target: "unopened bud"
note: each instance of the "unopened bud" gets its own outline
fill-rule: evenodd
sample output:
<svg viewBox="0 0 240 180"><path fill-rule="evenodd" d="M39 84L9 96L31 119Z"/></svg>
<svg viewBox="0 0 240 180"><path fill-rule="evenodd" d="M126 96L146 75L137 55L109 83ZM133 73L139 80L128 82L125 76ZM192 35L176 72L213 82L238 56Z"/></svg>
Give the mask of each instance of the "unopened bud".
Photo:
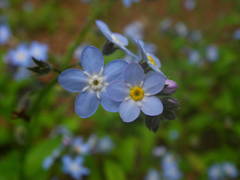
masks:
<svg viewBox="0 0 240 180"><path fill-rule="evenodd" d="M165 94L171 94L175 92L178 87L177 83L174 81L169 79L165 81L165 86L162 92Z"/></svg>

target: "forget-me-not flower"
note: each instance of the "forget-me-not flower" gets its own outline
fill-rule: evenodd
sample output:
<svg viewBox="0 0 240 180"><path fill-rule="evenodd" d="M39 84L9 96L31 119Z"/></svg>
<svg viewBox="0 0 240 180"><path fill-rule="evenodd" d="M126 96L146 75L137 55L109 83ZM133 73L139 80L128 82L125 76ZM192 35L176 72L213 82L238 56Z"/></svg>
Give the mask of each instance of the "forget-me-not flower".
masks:
<svg viewBox="0 0 240 180"><path fill-rule="evenodd" d="M186 37L188 33L188 30L186 25L182 22L179 22L175 24L175 30L178 36L179 35L181 37Z"/></svg>
<svg viewBox="0 0 240 180"><path fill-rule="evenodd" d="M156 116L161 114L163 110L163 105L160 99L153 95L157 94L162 91L164 87L166 78L160 73L156 72L148 72L145 76L144 71L140 65L136 63L130 63L125 70L123 74L123 81L117 81L112 83L107 90L109 97L116 101L121 102L119 108L119 112L121 117L124 122L131 122L138 118L140 111L147 115L152 116Z"/></svg>
<svg viewBox="0 0 240 180"><path fill-rule="evenodd" d="M11 32L9 27L5 24L1 24L3 25L0 25L0 45L7 43L11 36Z"/></svg>
<svg viewBox="0 0 240 180"><path fill-rule="evenodd" d="M78 137L74 139L73 140L71 144L73 149L73 150L79 154L84 155L88 154L90 152L91 148L91 146L86 142L84 142L82 137Z"/></svg>
<svg viewBox="0 0 240 180"><path fill-rule="evenodd" d="M171 180L176 180L181 179L182 175L182 174L179 169L178 166L178 164L176 160L172 154L169 153L167 154L163 157L162 163L161 166L162 164L163 175L164 179Z"/></svg>
<svg viewBox="0 0 240 180"><path fill-rule="evenodd" d="M15 49L10 50L7 55L6 58L7 63L8 63L15 66L25 67L29 66L32 63L31 58L32 60L31 55L31 54L29 50L29 49L26 44L22 44L18 45Z"/></svg>
<svg viewBox="0 0 240 180"><path fill-rule="evenodd" d="M104 59L102 54L100 50L95 47L91 46L87 46L83 51L81 57L80 63L83 69L83 70L76 69L72 68L64 71L60 74L58 80L61 86L65 89L71 92L76 92L81 93L77 97L75 103L75 111L80 117L85 118L89 117L95 113L100 103L104 109L110 112L117 112L118 110L119 102L112 101L107 95L106 90L109 85L113 81L122 78L122 72L125 68L127 64L124 60L115 60L111 62L104 67Z"/></svg>
<svg viewBox="0 0 240 180"><path fill-rule="evenodd" d="M29 48L29 49L31 56L38 60L39 60L43 61L48 59L48 46L45 44L37 42L32 42Z"/></svg>
<svg viewBox="0 0 240 180"><path fill-rule="evenodd" d="M150 169L147 174L144 180L161 180L161 177L159 172L155 169Z"/></svg>
<svg viewBox="0 0 240 180"><path fill-rule="evenodd" d="M235 31L233 34L233 38L236 40L240 40L240 28L236 30Z"/></svg>
<svg viewBox="0 0 240 180"><path fill-rule="evenodd" d="M139 48L140 52L141 59L145 60L150 67L155 71L160 72L160 69L159 69L161 66L160 60L154 55L148 52L143 41L141 40L136 40L136 43Z"/></svg>
<svg viewBox="0 0 240 180"><path fill-rule="evenodd" d="M122 0L125 7L129 7L133 4L131 3L136 3L140 1L141 0Z"/></svg>
<svg viewBox="0 0 240 180"><path fill-rule="evenodd" d="M184 2L184 6L187 10L191 11L192 10L196 7L196 0L185 0Z"/></svg>
<svg viewBox="0 0 240 180"><path fill-rule="evenodd" d="M218 47L215 45L209 45L206 49L206 56L207 60L211 61L212 62L213 62L217 60L219 56Z"/></svg>
<svg viewBox="0 0 240 180"><path fill-rule="evenodd" d="M132 23L125 27L124 32L125 35L132 39L143 39L143 30L144 26L142 22L138 21L136 21Z"/></svg>
<svg viewBox="0 0 240 180"><path fill-rule="evenodd" d="M222 169L220 164L215 164L211 166L208 170L208 178L211 180L218 180L222 178L223 178L223 174Z"/></svg>
<svg viewBox="0 0 240 180"><path fill-rule="evenodd" d="M96 24L98 28L109 42L110 42L117 47L121 49L129 55L132 56L136 56L125 47L128 46L128 39L122 35L118 33L115 33L111 32L111 31L107 25L107 24L100 20L98 20L97 19Z"/></svg>
<svg viewBox="0 0 240 180"><path fill-rule="evenodd" d="M75 158L73 158L67 155L65 155L62 159L63 165L63 169L64 173L68 174L73 178L79 180L77 179L81 179L84 175L85 176L89 174L89 169L84 167L83 165L83 161L84 161L83 157L79 156L78 156Z"/></svg>
<svg viewBox="0 0 240 180"><path fill-rule="evenodd" d="M238 171L235 165L229 162L224 162L222 165L223 172L224 172L226 177L235 178L238 176Z"/></svg>
<svg viewBox="0 0 240 180"><path fill-rule="evenodd" d="M101 140L100 138L96 146L96 150L99 152L104 153L108 152L112 150L114 146L112 139L108 136L104 136L106 137L102 137Z"/></svg>

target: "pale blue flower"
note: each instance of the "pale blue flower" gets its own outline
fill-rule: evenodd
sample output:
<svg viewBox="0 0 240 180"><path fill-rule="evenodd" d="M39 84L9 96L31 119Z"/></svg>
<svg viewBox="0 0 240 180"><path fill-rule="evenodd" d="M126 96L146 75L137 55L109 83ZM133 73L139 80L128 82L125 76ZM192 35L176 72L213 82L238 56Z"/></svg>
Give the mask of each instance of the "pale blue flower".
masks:
<svg viewBox="0 0 240 180"><path fill-rule="evenodd" d="M0 26L0 45L6 44L9 40L11 36L11 32L9 27L7 26L9 25L3 24L1 25Z"/></svg>
<svg viewBox="0 0 240 180"><path fill-rule="evenodd" d="M194 8L195 10L196 4L196 0L185 0L184 2L184 6L187 10L192 11Z"/></svg>
<svg viewBox="0 0 240 180"><path fill-rule="evenodd" d="M112 150L114 146L112 139L108 136L104 136L106 137L103 137L100 139L99 140L96 147L98 152L104 153L108 152Z"/></svg>
<svg viewBox="0 0 240 180"><path fill-rule="evenodd" d="M63 168L64 173L68 174L73 178L77 180L82 179L82 177L88 175L90 171L89 170L89 169L84 167L83 165L83 161L84 161L83 157L79 156L78 156L75 158L73 158L67 155L66 155L62 158Z"/></svg>
<svg viewBox="0 0 240 180"><path fill-rule="evenodd" d="M208 60L212 62L216 61L219 57L218 47L215 45L211 45L207 47L206 50L206 56L207 60Z"/></svg>
<svg viewBox="0 0 240 180"><path fill-rule="evenodd" d="M129 55L134 57L135 55L126 48L127 45L128 47L128 39L122 35L118 33L115 33L111 32L111 31L107 25L107 24L100 20L98 20L97 19L96 24L98 28L102 33L108 41L115 45L117 47L121 49Z"/></svg>
<svg viewBox="0 0 240 180"><path fill-rule="evenodd" d="M72 144L71 142L72 148L76 153L83 155L89 154L91 150L91 149L90 145L86 142L85 143L82 137L78 137L74 139L73 138Z"/></svg>
<svg viewBox="0 0 240 180"><path fill-rule="evenodd" d="M178 164L175 158L172 154L169 153L165 155L162 160L162 165L161 163L162 167L163 175L164 179L171 180L176 180L181 179L182 175L182 174L179 169Z"/></svg>
<svg viewBox="0 0 240 180"><path fill-rule="evenodd" d="M223 173L221 167L221 165L219 164L215 164L211 166L208 170L208 178L211 180L219 180L223 178Z"/></svg>
<svg viewBox="0 0 240 180"><path fill-rule="evenodd" d="M200 53L196 50L190 50L188 53L188 58L190 63L193 64L200 64L201 58Z"/></svg>
<svg viewBox="0 0 240 180"><path fill-rule="evenodd" d="M36 42L32 42L29 48L29 49L31 56L38 60L40 60L44 61L48 59L48 46L45 44L38 42L34 41Z"/></svg>
<svg viewBox="0 0 240 180"><path fill-rule="evenodd" d="M172 24L172 20L168 18L165 19L160 22L160 30L164 32L168 31L170 28Z"/></svg>
<svg viewBox="0 0 240 180"><path fill-rule="evenodd" d="M134 3L140 2L140 0L122 0L125 7L129 7Z"/></svg>
<svg viewBox="0 0 240 180"><path fill-rule="evenodd" d="M240 28L236 30L233 34L233 38L237 40L240 40Z"/></svg>
<svg viewBox="0 0 240 180"><path fill-rule="evenodd" d="M235 165L229 162L224 162L222 165L223 172L224 172L226 177L235 178L238 176L238 171Z"/></svg>
<svg viewBox="0 0 240 180"><path fill-rule="evenodd" d="M166 152L166 147L162 146L158 146L154 148L153 151L153 155L159 157L163 156Z"/></svg>
<svg viewBox="0 0 240 180"><path fill-rule="evenodd" d="M21 66L25 67L29 66L32 62L32 59L31 54L29 50L29 49L26 44L21 44L16 47L16 48L9 51L6 57L6 62L12 65L17 66Z"/></svg>
<svg viewBox="0 0 240 180"><path fill-rule="evenodd" d="M186 37L188 34L188 30L186 25L182 22L179 22L175 24L175 30L178 36L179 35L181 37Z"/></svg>
<svg viewBox="0 0 240 180"><path fill-rule="evenodd" d="M144 180L161 180L162 179L159 172L155 169L150 169L147 174Z"/></svg>
<svg viewBox="0 0 240 180"><path fill-rule="evenodd" d="M111 100L107 95L106 90L109 85L112 81L117 80L122 78L122 72L125 68L127 64L124 60L115 60L111 62L104 67L104 59L102 54L100 50L92 46L87 46L83 51L80 59L81 59L80 63L83 69L83 70L76 69L72 68L64 71L58 76L58 81L63 88L71 92L75 92L80 93L77 97L75 103L75 111L79 116L83 118L87 118L91 116L95 113L98 107L100 103L106 111L113 112L117 112L120 103Z"/></svg>
<svg viewBox="0 0 240 180"><path fill-rule="evenodd" d="M145 114L151 116L156 116L161 114L163 110L163 105L160 99L153 95L157 94L162 91L164 87L166 78L160 73L151 71L145 75L143 69L139 64L135 63L129 63L123 74L123 81L116 81L111 84L107 90L109 97L113 100L121 103L119 107L119 112L121 117L124 122L131 122L137 119L141 110Z"/></svg>
<svg viewBox="0 0 240 180"><path fill-rule="evenodd" d="M124 32L124 34L128 37L132 39L143 39L143 30L144 26L142 22L138 21L136 21L132 23L125 27Z"/></svg>
<svg viewBox="0 0 240 180"><path fill-rule="evenodd" d="M160 69L161 65L160 61L156 56L149 52L148 52L144 43L142 40L135 40L138 47L140 51L140 57L141 55L140 59L142 59L147 62L147 63L149 66L150 67L155 71L160 72Z"/></svg>

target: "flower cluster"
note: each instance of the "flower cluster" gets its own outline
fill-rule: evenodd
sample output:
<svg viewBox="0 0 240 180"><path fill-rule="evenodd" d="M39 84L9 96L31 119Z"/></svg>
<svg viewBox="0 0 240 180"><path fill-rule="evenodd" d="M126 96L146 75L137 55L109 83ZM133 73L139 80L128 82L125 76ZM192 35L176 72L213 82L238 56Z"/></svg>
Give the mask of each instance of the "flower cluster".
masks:
<svg viewBox="0 0 240 180"><path fill-rule="evenodd" d="M84 166L84 161L87 156L95 154L102 154L110 152L114 146L113 142L112 141L109 136L99 138L95 135L90 136L88 140L85 141L82 137L75 137L65 128L61 127L57 129L57 133L55 133L55 137L57 135L61 135L62 137L62 143L55 149L54 149L52 153L44 159L43 164L43 169L48 170L59 163L56 162L60 162L63 173L69 175L74 179L80 179L84 176L85 176L89 175L90 171L89 169Z"/></svg>
<svg viewBox="0 0 240 180"><path fill-rule="evenodd" d="M165 95L172 94L177 89L177 84L173 81L168 79L160 69L161 65L160 60L151 52L149 52L142 40L138 39L132 40L138 49L138 53L134 53L127 48L129 42L127 38L118 33L113 33L103 21L96 21L97 26L107 40L102 53L98 48L91 46L87 46L81 51L80 60L81 69L72 68L64 71L60 74L58 80L61 86L68 91L79 93L75 102L75 111L81 118L87 118L93 115L97 110L100 103L106 111L113 112L119 112L120 116L124 122L131 122L137 119L141 113L146 116L152 117L156 117L160 115L164 112L164 106L161 98ZM104 64L104 55L109 55L118 49L122 50L127 55L131 57L130 60L122 59L116 59L107 64Z"/></svg>
<svg viewBox="0 0 240 180"><path fill-rule="evenodd" d="M208 172L208 176L210 180L228 179L236 179L238 176L238 171L235 165L229 162L221 162L223 163L219 163L213 164L213 165L209 167Z"/></svg>

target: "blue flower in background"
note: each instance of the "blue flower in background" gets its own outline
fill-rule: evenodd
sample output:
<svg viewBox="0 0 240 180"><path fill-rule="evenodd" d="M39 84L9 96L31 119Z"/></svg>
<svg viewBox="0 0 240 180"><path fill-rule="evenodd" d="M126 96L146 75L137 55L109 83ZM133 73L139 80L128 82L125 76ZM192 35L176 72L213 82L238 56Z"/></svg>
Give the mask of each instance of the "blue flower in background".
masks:
<svg viewBox="0 0 240 180"><path fill-rule="evenodd" d="M164 32L168 31L171 27L172 23L172 20L168 18L164 19L160 22L160 30Z"/></svg>
<svg viewBox="0 0 240 180"><path fill-rule="evenodd" d="M110 112L117 112L120 103L111 100L107 95L106 90L109 85L112 81L117 80L122 78L122 72L125 68L127 64L124 60L115 60L111 62L104 68L104 59L102 54L99 49L92 46L88 46L82 51L81 59L80 63L84 71L77 69L68 69L64 71L59 75L58 80L61 86L68 91L72 92L76 92L81 93L77 97L75 103L75 111L80 117L85 118L89 117L95 113L100 103L104 109Z"/></svg>
<svg viewBox="0 0 240 180"><path fill-rule="evenodd" d="M190 63L193 64L200 64L201 58L200 53L196 50L190 50L188 53L188 58Z"/></svg>
<svg viewBox="0 0 240 180"><path fill-rule="evenodd" d="M215 164L211 166L208 170L208 176L210 180L218 180L222 178L223 176L223 174L220 164Z"/></svg>
<svg viewBox="0 0 240 180"><path fill-rule="evenodd" d="M45 44L37 42L32 42L29 49L31 56L38 60L42 60L43 61L48 59L48 46Z"/></svg>
<svg viewBox="0 0 240 180"><path fill-rule="evenodd" d="M212 62L216 61L217 60L219 56L218 47L214 45L211 45L207 47L206 50L206 56L207 60L211 61Z"/></svg>
<svg viewBox="0 0 240 180"><path fill-rule="evenodd" d="M141 1L139 0L122 0L125 7L129 7L133 4L131 3L136 3Z"/></svg>
<svg viewBox="0 0 240 180"><path fill-rule="evenodd" d="M185 0L184 2L184 6L187 10L192 11L194 8L195 10L196 4L196 0Z"/></svg>
<svg viewBox="0 0 240 180"><path fill-rule="evenodd" d="M114 146L114 145L111 138L108 136L104 136L106 137L103 137L100 139L99 140L96 147L97 151L102 153L106 153L112 150Z"/></svg>
<svg viewBox="0 0 240 180"><path fill-rule="evenodd" d="M75 158L71 158L70 156L66 155L62 158L63 168L64 173L69 174L72 178L76 179L80 179L84 176L88 175L89 173L89 169L84 167L83 164L84 159L80 156L79 156Z"/></svg>
<svg viewBox="0 0 240 180"><path fill-rule="evenodd" d="M130 63L125 70L123 74L123 81L117 81L112 83L107 90L109 97L116 101L121 103L119 107L119 112L121 117L124 122L131 122L135 120L140 115L140 111L147 115L152 116L156 116L161 114L163 110L163 105L160 99L154 96L155 95L162 91L164 87L166 78L160 73L156 72L150 72L145 75L143 69L139 64L135 63Z"/></svg>
<svg viewBox="0 0 240 180"><path fill-rule="evenodd" d="M106 38L106 39L117 47L121 49L129 55L134 57L136 56L125 47L128 45L128 39L122 35L118 33L115 33L111 32L111 31L107 25L107 24L100 20L98 20L97 19L96 24L98 28Z"/></svg>
<svg viewBox="0 0 240 180"><path fill-rule="evenodd" d="M73 150L79 154L84 155L88 154L89 153L91 149L90 145L86 142L84 142L82 137L78 137L74 139L73 138L72 144L71 142Z"/></svg>
<svg viewBox="0 0 240 180"><path fill-rule="evenodd" d="M162 164L160 165L162 165L163 175L164 179L171 180L176 180L181 179L182 175L182 174L179 169L178 166L178 164L176 160L172 154L169 153L165 155L162 160Z"/></svg>
<svg viewBox="0 0 240 180"><path fill-rule="evenodd" d="M9 27L5 24L1 24L3 25L0 25L0 45L4 44L8 42L11 36L11 32Z"/></svg>
<svg viewBox="0 0 240 180"><path fill-rule="evenodd" d="M188 33L188 30L186 25L182 22L179 22L175 24L175 30L178 36L179 35L181 37L186 37Z"/></svg>
<svg viewBox="0 0 240 180"><path fill-rule="evenodd" d="M25 67L29 66L32 62L31 54L29 50L29 49L26 44L21 44L16 47L16 48L9 51L6 57L6 62L12 65L17 66L21 66Z"/></svg>
<svg viewBox="0 0 240 180"><path fill-rule="evenodd" d="M148 52L143 41L139 40L136 40L136 43L139 48L141 56L141 59L145 60L150 67L155 71L160 72L160 70L161 64L159 59L154 55Z"/></svg>
<svg viewBox="0 0 240 180"><path fill-rule="evenodd" d="M240 40L240 29L237 29L233 34L233 38L237 40Z"/></svg>
<svg viewBox="0 0 240 180"><path fill-rule="evenodd" d="M147 174L144 180L161 180L162 179L159 172L155 169L150 169Z"/></svg>
<svg viewBox="0 0 240 180"><path fill-rule="evenodd" d="M143 28L144 26L142 22L138 21L134 22L125 27L124 32L124 34L128 37L132 39L143 39Z"/></svg>
<svg viewBox="0 0 240 180"><path fill-rule="evenodd" d="M224 173L226 177L235 178L238 176L238 171L235 165L229 162L225 162L222 164L222 168Z"/></svg>
<svg viewBox="0 0 240 180"><path fill-rule="evenodd" d="M52 152L52 154L46 157L43 162L43 167L46 171L47 170L53 165L55 161L60 155L63 149L63 146L61 146L57 148Z"/></svg>

